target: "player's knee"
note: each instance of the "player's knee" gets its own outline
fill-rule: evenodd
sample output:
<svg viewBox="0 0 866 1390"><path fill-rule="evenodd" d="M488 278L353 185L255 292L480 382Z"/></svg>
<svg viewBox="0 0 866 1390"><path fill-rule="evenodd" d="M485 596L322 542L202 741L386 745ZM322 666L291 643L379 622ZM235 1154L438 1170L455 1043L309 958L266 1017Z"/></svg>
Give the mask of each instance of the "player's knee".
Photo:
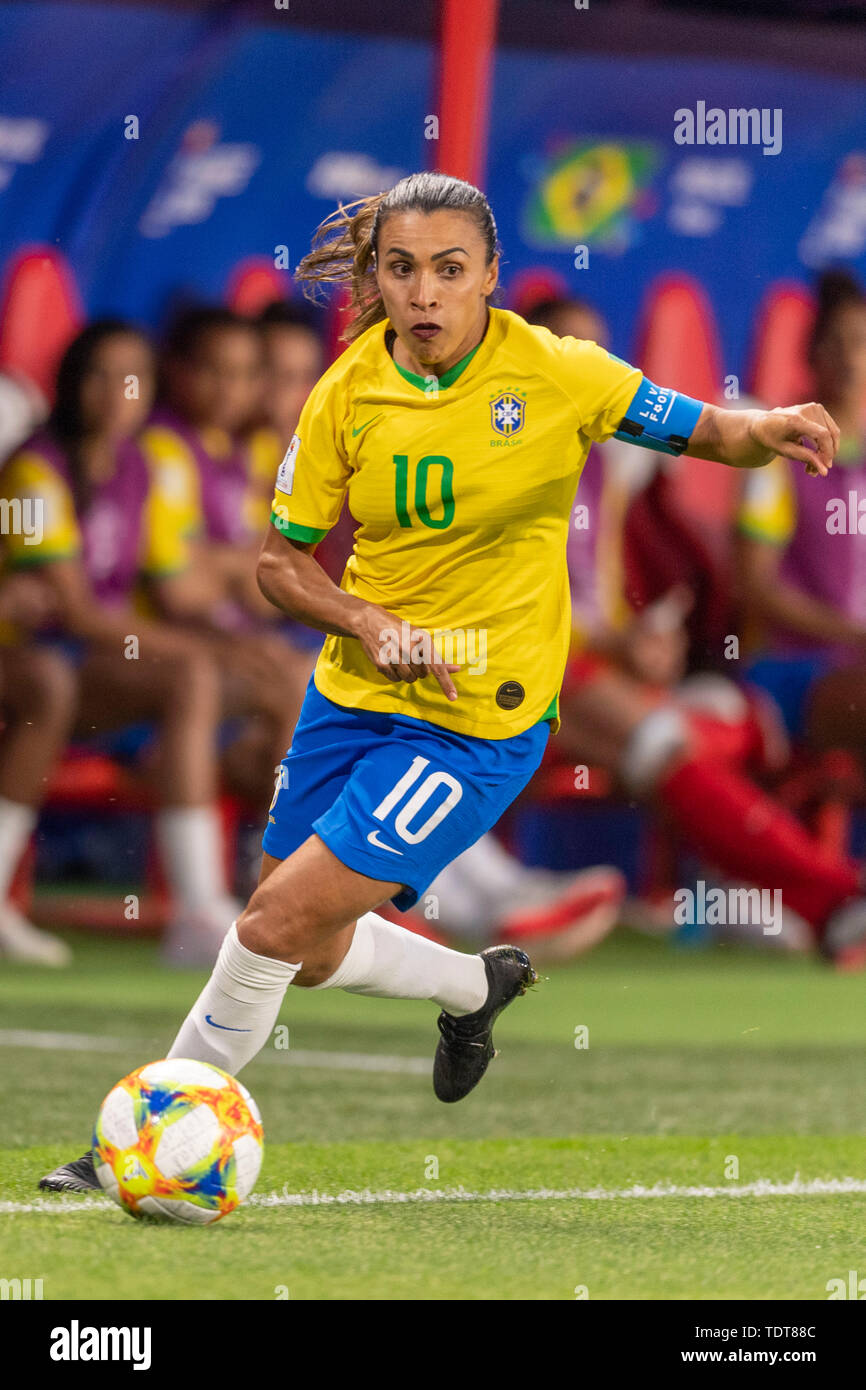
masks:
<svg viewBox="0 0 866 1390"><path fill-rule="evenodd" d="M292 981L293 985L302 988L315 988L330 978L334 973L334 966L333 961L328 960L320 962L304 962L303 969Z"/></svg>
<svg viewBox="0 0 866 1390"><path fill-rule="evenodd" d="M16 702L31 722L62 724L71 720L77 699L78 687L76 672L70 663L57 653L47 650L31 650L22 666Z"/></svg>
<svg viewBox="0 0 866 1390"><path fill-rule="evenodd" d="M202 648L193 646L190 650L173 656L166 662L163 674L163 693L166 704L176 715L182 712L191 715L198 713L212 714L217 708L219 697L219 680L216 665L209 653Z"/></svg>
<svg viewBox="0 0 866 1390"><path fill-rule="evenodd" d="M295 961L302 959L305 945L309 942L314 925L302 904L297 903L290 906L268 891L266 884L257 888L237 922L237 931L240 942L248 949L260 955Z"/></svg>

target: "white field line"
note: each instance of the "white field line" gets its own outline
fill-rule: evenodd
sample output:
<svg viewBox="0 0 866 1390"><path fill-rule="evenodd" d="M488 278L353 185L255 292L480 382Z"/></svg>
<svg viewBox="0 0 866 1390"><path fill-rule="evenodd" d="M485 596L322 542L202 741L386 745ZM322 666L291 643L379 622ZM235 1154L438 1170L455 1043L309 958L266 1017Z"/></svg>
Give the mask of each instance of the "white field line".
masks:
<svg viewBox="0 0 866 1390"><path fill-rule="evenodd" d="M432 1058L366 1053L289 1049L282 1050L270 1049L259 1054L256 1060L288 1066L351 1071L428 1075L432 1070ZM135 1048L144 1052L144 1048L135 1038L121 1038L87 1034L8 1029L0 1031L0 1047L87 1052L117 1052Z"/></svg>
<svg viewBox="0 0 866 1390"><path fill-rule="evenodd" d="M492 1189L485 1191L474 1191L460 1187L398 1191L348 1190L332 1194L317 1191L293 1193L282 1192L254 1194L246 1205L258 1208L324 1206L365 1206L445 1203L494 1203L510 1201L596 1201L673 1198L686 1199L714 1198L835 1196L866 1193L866 1180L850 1178L803 1180L797 1174L789 1183L764 1179L741 1185L713 1186L685 1186L659 1183L649 1186L637 1184L627 1188L609 1189L603 1187L585 1188ZM35 1198L29 1202L0 1201L0 1215L30 1214L65 1215L109 1208L113 1205L110 1199L101 1197L83 1198L60 1197L56 1198Z"/></svg>

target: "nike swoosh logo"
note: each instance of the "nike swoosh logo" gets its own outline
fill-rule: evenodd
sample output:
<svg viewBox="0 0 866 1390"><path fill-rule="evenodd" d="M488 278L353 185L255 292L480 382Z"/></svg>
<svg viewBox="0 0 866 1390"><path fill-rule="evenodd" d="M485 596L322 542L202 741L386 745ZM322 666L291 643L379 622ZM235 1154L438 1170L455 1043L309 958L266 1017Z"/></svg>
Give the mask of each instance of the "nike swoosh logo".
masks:
<svg viewBox="0 0 866 1390"><path fill-rule="evenodd" d="M209 1013L206 1017L206 1022L212 1026L227 1031L249 1032L253 1030L249 1029L241 1029L219 1024L213 1020Z"/></svg>
<svg viewBox="0 0 866 1390"><path fill-rule="evenodd" d="M356 436L381 417L384 412L380 412L377 416L369 420L359 427L353 429L352 434L354 438Z"/></svg>
<svg viewBox="0 0 866 1390"><path fill-rule="evenodd" d="M378 838L378 831L374 830L367 835L368 842L378 847L399 855L403 855L403 852L386 844Z"/></svg>

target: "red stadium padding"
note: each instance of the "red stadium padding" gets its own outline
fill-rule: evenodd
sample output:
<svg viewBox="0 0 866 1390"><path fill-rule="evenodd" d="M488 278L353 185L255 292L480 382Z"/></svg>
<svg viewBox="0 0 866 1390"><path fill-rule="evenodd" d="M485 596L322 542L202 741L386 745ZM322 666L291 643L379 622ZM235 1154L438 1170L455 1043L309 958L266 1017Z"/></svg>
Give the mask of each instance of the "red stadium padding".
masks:
<svg viewBox="0 0 866 1390"><path fill-rule="evenodd" d="M71 271L62 255L51 247L31 246L21 250L8 263L0 296L0 368L21 373L36 384L49 401L53 401L56 368L67 345L83 326L84 318L80 297Z"/></svg>
<svg viewBox="0 0 866 1390"><path fill-rule="evenodd" d="M815 302L810 293L798 283L779 282L769 288L756 313L752 369L750 373L750 392L768 406L787 405L809 401L812 395L811 376L807 360L807 346L815 315Z"/></svg>
<svg viewBox="0 0 866 1390"><path fill-rule="evenodd" d="M538 305L549 299L570 298L570 289L567 279L560 272L544 267L533 267L519 272L511 278L508 288L508 306L524 317L528 317Z"/></svg>
<svg viewBox="0 0 866 1390"><path fill-rule="evenodd" d="M268 257L257 256L246 258L233 268L228 280L225 295L227 306L236 313L252 317L256 316L270 304L289 298L292 292L292 282L287 272L276 268Z"/></svg>
<svg viewBox="0 0 866 1390"><path fill-rule="evenodd" d="M654 281L644 302L635 361L649 379L662 386L671 386L697 399L713 403L730 404L723 397L723 373L715 317L709 299L697 280L685 275L665 275ZM669 471L676 481L677 501L685 515L699 524L712 550L723 554L729 545L729 524L735 501L737 484L735 471L698 459L683 458L670 462Z"/></svg>
<svg viewBox="0 0 866 1390"><path fill-rule="evenodd" d="M440 122L439 139L430 143L436 155L436 170L479 185L484 182L490 112L489 89L494 58L498 13L498 0L476 0L467 5L464 0L444 0L441 9L441 42L439 52L438 98L437 106Z"/></svg>
<svg viewBox="0 0 866 1390"><path fill-rule="evenodd" d="M144 810L152 808L152 797L140 780L134 777L103 754L78 753L72 749L56 767L48 788L47 801L52 807L99 808L116 805L123 810Z"/></svg>
<svg viewBox="0 0 866 1390"><path fill-rule="evenodd" d="M647 376L661 384L671 384L686 393L701 399L717 400L721 393L723 374L715 318L709 299L698 281L686 275L672 274L659 277L650 287L643 305L638 340L637 360Z"/></svg>

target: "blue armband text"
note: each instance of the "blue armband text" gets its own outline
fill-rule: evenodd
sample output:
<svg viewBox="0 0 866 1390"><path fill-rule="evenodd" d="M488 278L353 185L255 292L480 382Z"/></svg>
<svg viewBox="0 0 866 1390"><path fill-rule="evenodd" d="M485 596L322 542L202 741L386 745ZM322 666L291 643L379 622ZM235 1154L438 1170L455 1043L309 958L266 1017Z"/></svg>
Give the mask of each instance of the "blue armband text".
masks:
<svg viewBox="0 0 866 1390"><path fill-rule="evenodd" d="M659 387L644 377L614 437L638 446L673 455L681 455L685 449L703 408L703 403L671 389Z"/></svg>

